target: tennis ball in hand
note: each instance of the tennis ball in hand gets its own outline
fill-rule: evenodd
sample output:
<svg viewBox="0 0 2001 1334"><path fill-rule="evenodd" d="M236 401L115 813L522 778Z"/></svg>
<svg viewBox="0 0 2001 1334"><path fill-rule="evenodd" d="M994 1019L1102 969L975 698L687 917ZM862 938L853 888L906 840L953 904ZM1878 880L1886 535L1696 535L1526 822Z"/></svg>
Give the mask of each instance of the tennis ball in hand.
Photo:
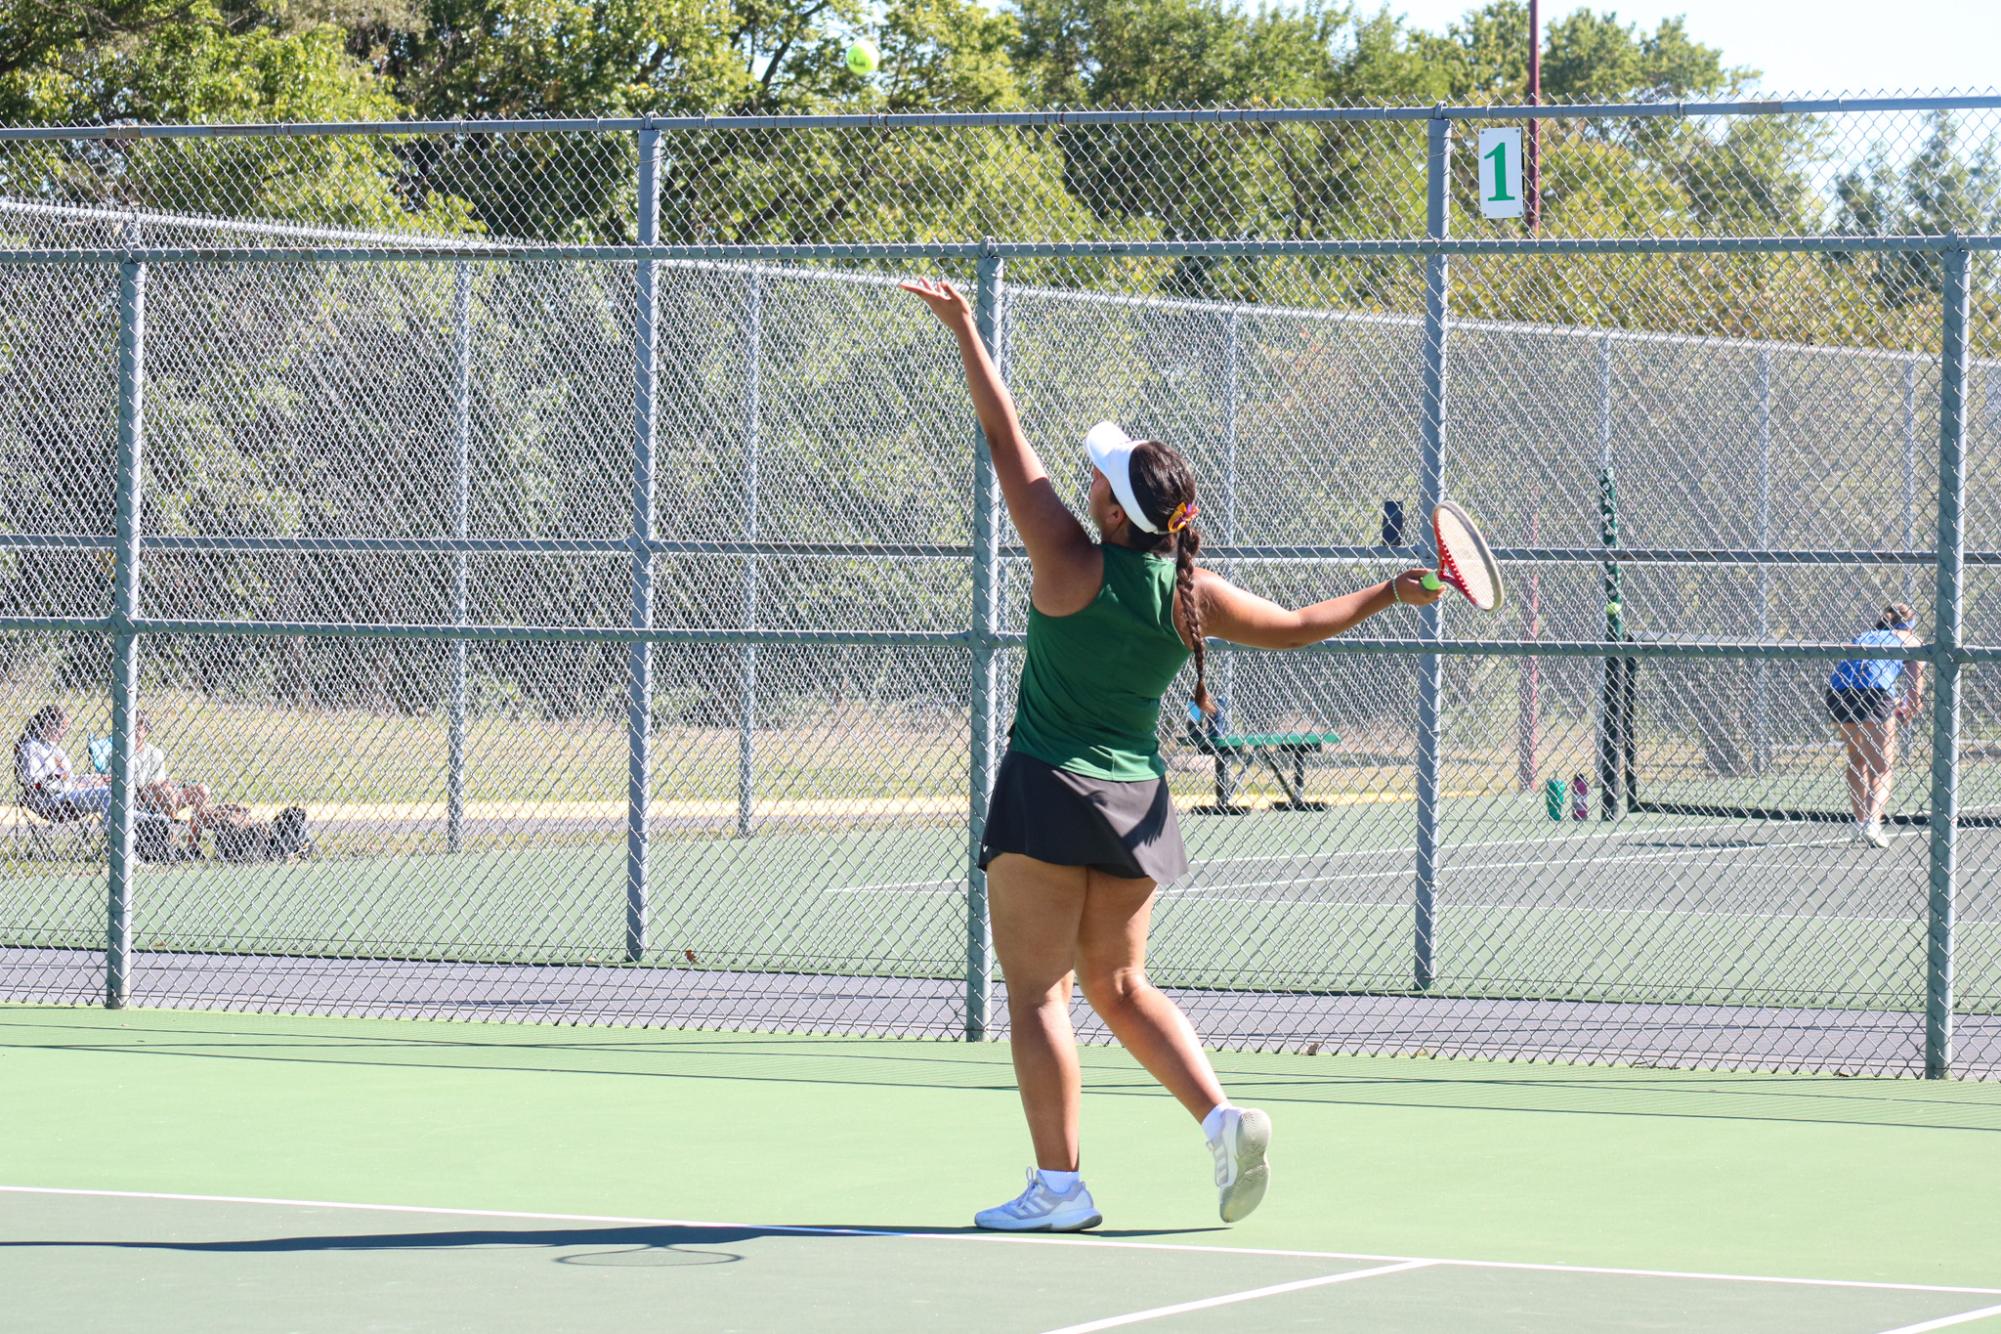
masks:
<svg viewBox="0 0 2001 1334"><path fill-rule="evenodd" d="M1437 591L1443 587L1440 577L1435 573L1428 571L1421 576L1421 585L1428 591Z"/></svg>
<svg viewBox="0 0 2001 1334"><path fill-rule="evenodd" d="M858 76L866 76L876 72L880 63L880 54L875 45L866 39L858 39L847 47L845 55L845 63L848 70Z"/></svg>

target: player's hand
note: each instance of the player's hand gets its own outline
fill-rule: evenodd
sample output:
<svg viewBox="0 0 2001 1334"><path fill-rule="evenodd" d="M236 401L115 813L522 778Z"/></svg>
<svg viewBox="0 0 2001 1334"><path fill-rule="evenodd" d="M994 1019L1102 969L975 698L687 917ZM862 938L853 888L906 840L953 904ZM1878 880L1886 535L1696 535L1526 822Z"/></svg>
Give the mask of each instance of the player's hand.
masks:
<svg viewBox="0 0 2001 1334"><path fill-rule="evenodd" d="M972 329L974 323L973 311L966 299L951 283L936 278L898 284L902 289L919 297L946 326L956 332Z"/></svg>
<svg viewBox="0 0 2001 1334"><path fill-rule="evenodd" d="M1397 576L1393 582L1394 597L1402 604L1414 606L1426 606L1434 604L1444 595L1445 587L1441 582L1437 587L1427 587L1426 580L1428 576L1437 583L1435 572L1428 569L1414 569Z"/></svg>

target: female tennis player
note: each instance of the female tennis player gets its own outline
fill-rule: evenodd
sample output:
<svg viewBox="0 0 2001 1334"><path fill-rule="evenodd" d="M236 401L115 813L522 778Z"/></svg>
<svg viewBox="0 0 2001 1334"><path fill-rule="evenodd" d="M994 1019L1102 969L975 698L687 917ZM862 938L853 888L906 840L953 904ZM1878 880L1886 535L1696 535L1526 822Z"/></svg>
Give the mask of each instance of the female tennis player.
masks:
<svg viewBox="0 0 2001 1334"><path fill-rule="evenodd" d="M975 1215L983 1229L1073 1232L1098 1225L1101 1215L1079 1172L1080 1073L1070 1015L1072 977L1113 1034L1201 1125L1213 1154L1221 1218L1234 1223L1256 1208L1267 1189L1270 1122L1264 1111L1232 1107L1187 1017L1145 978L1145 949L1154 891L1183 874L1188 864L1158 747L1161 696L1193 653L1198 704L1211 711L1205 678L1204 635L1261 648L1295 648L1329 638L1398 603L1429 604L1440 596L1419 571L1300 610L1286 610L1199 567L1196 482L1184 458L1163 443L1133 439L1111 422L1097 424L1084 440L1094 466L1087 505L1101 537L1094 543L1062 500L1022 430L1008 392L980 340L969 304L949 283L905 283L955 335L1005 502L1028 552L1032 578L1026 656L1008 751L998 768L982 845L994 944L1007 986L1012 1055L1036 1163L1020 1196Z"/></svg>
<svg viewBox="0 0 2001 1334"><path fill-rule="evenodd" d="M1877 847L1889 846L1881 824L1891 795L1899 723L1916 715L1923 703L1923 663L1914 658L1860 657L1841 661L1830 675L1825 698L1826 710L1844 738L1847 766L1846 775L1858 838ZM1851 644L1879 649L1908 648L1918 644L1914 612L1908 604L1899 602L1885 607L1874 628L1852 639Z"/></svg>

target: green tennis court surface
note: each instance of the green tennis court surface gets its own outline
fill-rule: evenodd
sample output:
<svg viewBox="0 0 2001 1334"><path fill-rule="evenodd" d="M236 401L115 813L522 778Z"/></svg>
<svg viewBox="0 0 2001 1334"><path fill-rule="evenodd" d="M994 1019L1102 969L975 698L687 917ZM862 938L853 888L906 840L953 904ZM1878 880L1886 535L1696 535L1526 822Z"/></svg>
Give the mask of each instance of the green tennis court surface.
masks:
<svg viewBox="0 0 2001 1334"><path fill-rule="evenodd" d="M1923 830L1903 830L1885 851L1859 845L1843 827L1634 816L1618 822L1554 823L1532 816L1445 822L1434 943L1437 989L1451 994L1921 1009L1929 865ZM622 963L627 922L623 841L527 844L454 854L333 856L292 865L144 867L134 894L135 945L142 951L269 955L282 971L284 956L589 964ZM677 968L952 979L965 969L964 835L962 828L773 831L748 839L663 839L654 844L647 964ZM1362 807L1306 815L1276 812L1185 820L1196 868L1161 897L1151 949L1156 980L1183 987L1404 990L1410 986L1414 857L1395 809ZM10 947L91 950L103 946L102 871L38 866L0 878L0 907ZM1970 896L1961 912L1959 988L1969 1012L2001 1007L2001 921L1990 897ZM1961 865L2001 855L2001 829L1962 830ZM1232 945L1249 933L1264 942L1251 963Z"/></svg>
<svg viewBox="0 0 2001 1334"><path fill-rule="evenodd" d="M1235 1096L1275 1114L1274 1190L1263 1210L1233 1230L1215 1224L1206 1152L1184 1115L1116 1050L1086 1050L1085 1170L1107 1218L1099 1235L1013 1241L967 1230L967 1216L1017 1189L1025 1148L1005 1050L998 1046L28 1007L0 1008L10 1123L0 1160L0 1276L11 1330L383 1330L595 1328L1076 1331L1100 1329L1644 1330L1905 1331L2001 1328L2001 1261L1992 1202L2001 1196L2001 1085L1224 1053L1217 1060Z"/></svg>

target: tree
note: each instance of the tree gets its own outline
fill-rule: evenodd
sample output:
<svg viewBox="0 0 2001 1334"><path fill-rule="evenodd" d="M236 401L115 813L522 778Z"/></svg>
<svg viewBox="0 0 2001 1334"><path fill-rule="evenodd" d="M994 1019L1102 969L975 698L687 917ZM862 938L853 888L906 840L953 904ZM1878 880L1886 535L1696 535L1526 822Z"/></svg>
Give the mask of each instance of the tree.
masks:
<svg viewBox="0 0 2001 1334"><path fill-rule="evenodd" d="M1941 235L1957 231L1980 232L2001 228L2001 148L1992 137L1968 157L1958 145L1958 127L1949 112L1932 115L1930 133L1920 149L1901 165L1896 164L1885 146L1878 144L1866 164L1850 169L1836 181L1837 231L1845 235ZM1911 252L1847 253L1837 254L1837 262L1866 268L1883 302L1893 309L1935 304L1944 278L1936 255Z"/></svg>
<svg viewBox="0 0 2001 1334"><path fill-rule="evenodd" d="M1542 90L1549 102L1657 101L1694 95L1717 95L1739 90L1757 74L1753 69L1723 65L1721 51L1692 41L1681 18L1663 20L1651 34L1612 15L1581 9L1545 25ZM1410 41L1428 64L1444 72L1447 97L1460 102L1512 104L1524 101L1527 86L1528 18L1525 0L1489 0L1437 35L1415 33Z"/></svg>

